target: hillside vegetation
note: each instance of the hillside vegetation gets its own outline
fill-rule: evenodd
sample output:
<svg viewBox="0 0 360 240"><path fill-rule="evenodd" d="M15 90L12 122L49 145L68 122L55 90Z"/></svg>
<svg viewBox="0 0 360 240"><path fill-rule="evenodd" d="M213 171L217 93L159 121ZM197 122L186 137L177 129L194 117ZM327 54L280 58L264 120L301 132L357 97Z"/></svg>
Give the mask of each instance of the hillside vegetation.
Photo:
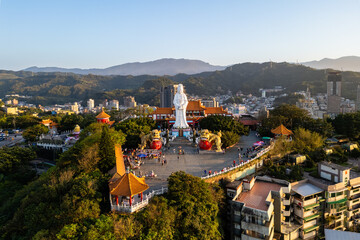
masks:
<svg viewBox="0 0 360 240"><path fill-rule="evenodd" d="M222 71L208 72L192 75L181 74L173 76L168 76L162 77L146 75L136 76L114 76L80 75L68 73L38 73L24 72L0 71L0 97L6 94L14 93L25 95L38 96L31 99L33 103L48 104L84 100L90 98L94 98L97 100L106 99L118 99L121 103L124 96L131 95L135 96L136 100L141 103L147 103L155 105L159 105L159 87L178 82L183 82L188 93L202 96L228 93L230 91L234 93L241 91L244 93L257 93L259 88L271 88L278 85L285 87L287 92L291 92L299 90L305 90L308 85L313 94L326 92L326 71L322 70L316 70L305 66L286 63L244 63L231 66ZM356 99L356 87L360 82L360 72L343 72L343 88L342 95L347 98Z"/></svg>

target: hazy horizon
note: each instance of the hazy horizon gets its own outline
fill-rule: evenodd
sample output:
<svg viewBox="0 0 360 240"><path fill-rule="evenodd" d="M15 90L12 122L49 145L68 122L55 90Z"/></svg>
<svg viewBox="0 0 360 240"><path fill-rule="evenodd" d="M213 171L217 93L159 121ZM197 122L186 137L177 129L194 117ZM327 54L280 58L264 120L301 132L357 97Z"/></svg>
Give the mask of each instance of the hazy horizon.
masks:
<svg viewBox="0 0 360 240"><path fill-rule="evenodd" d="M0 5L0 26L3 36L0 40L0 69L19 70L33 66L44 67L79 68L83 69L94 68L103 68L133 62L145 62L165 58L179 58L199 60L215 65L225 66L246 62L305 62L329 58L333 59L345 56L360 56L358 45L360 34L354 26L360 21L360 17L357 13L360 6L359 1L303 1L299 2L263 1L240 2L235 0L226 2L214 1L183 1L179 2L159 1L140 1L122 2L109 0L105 1L53 1L37 0L33 1L17 0L1 0Z"/></svg>

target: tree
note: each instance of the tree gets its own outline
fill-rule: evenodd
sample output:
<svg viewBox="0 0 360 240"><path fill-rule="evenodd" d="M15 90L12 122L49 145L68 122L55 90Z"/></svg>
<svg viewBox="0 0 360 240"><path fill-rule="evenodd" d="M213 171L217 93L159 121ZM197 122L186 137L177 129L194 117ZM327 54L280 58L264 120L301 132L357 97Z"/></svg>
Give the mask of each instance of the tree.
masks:
<svg viewBox="0 0 360 240"><path fill-rule="evenodd" d="M141 233L141 239L154 240L169 240L174 239L176 230L175 226L175 222L178 215L174 208L169 206L166 198L162 197L155 197L146 209L138 214L137 217L138 222L142 224L143 227Z"/></svg>
<svg viewBox="0 0 360 240"><path fill-rule="evenodd" d="M222 134L221 138L222 144L222 148L226 148L238 142L240 138L240 136L233 132L229 131L225 131L220 133Z"/></svg>
<svg viewBox="0 0 360 240"><path fill-rule="evenodd" d="M7 174L11 173L12 172L19 166L28 164L29 161L34 160L36 156L35 152L30 149L23 148L17 147L13 147L9 148L6 148L0 149L0 173Z"/></svg>
<svg viewBox="0 0 360 240"><path fill-rule="evenodd" d="M233 119L232 117L228 116L215 115L211 115L202 119L201 118L200 125L202 129L207 129L211 131L230 131L235 133L238 135L246 135L249 133L249 129L239 122Z"/></svg>
<svg viewBox="0 0 360 240"><path fill-rule="evenodd" d="M360 112L359 112L354 113L338 114L332 122L332 123L337 133L340 134L344 135L352 139L359 139L360 137Z"/></svg>
<svg viewBox="0 0 360 240"><path fill-rule="evenodd" d="M99 159L100 157L99 164L98 163L99 168L102 172L106 172L112 168L115 164L115 157L114 142L111 137L111 135L109 132L109 128L106 124L102 127L102 131L101 138L99 144Z"/></svg>
<svg viewBox="0 0 360 240"><path fill-rule="evenodd" d="M282 124L289 129L295 129L301 127L318 133L324 136L329 136L332 132L332 126L327 121L319 119L316 120L311 118L306 110L301 109L294 105L283 104L275 108L274 110L270 111L270 117L262 120L258 132L263 136L272 136L271 130L277 127Z"/></svg>
<svg viewBox="0 0 360 240"><path fill-rule="evenodd" d="M83 120L83 117L80 115L74 114L70 114L72 115L66 115L63 117L62 118L60 122L60 126L59 129L60 131L73 130L77 124L81 124Z"/></svg>
<svg viewBox="0 0 360 240"><path fill-rule="evenodd" d="M294 150L300 153L308 153L312 151L314 151L320 148L324 145L324 139L320 134L313 132L310 131L303 128L299 128L294 131L294 139L293 146Z"/></svg>
<svg viewBox="0 0 360 240"><path fill-rule="evenodd" d="M20 116L16 117L15 122L16 120L16 127L21 129L25 129L32 126L36 125L40 123L40 119L36 117L29 115L22 115L24 116Z"/></svg>
<svg viewBox="0 0 360 240"><path fill-rule="evenodd" d="M145 117L140 117L142 118L135 118L129 119L115 125L115 129L119 131L119 129L122 133L126 134L126 139L125 146L129 148L137 148L140 143L140 134L142 133L149 134L151 130L155 128L156 124L155 121L149 118Z"/></svg>
<svg viewBox="0 0 360 240"><path fill-rule="evenodd" d="M240 138L240 135L246 135L249 133L249 129L246 127L241 123L228 116L213 115L204 118L200 120L200 125L202 129L207 129L214 132L217 131L221 131L222 135L221 139L222 143L222 147L225 148L230 146L238 142Z"/></svg>
<svg viewBox="0 0 360 240"><path fill-rule="evenodd" d="M37 141L40 135L48 133L49 129L45 126L41 124L38 124L27 128L23 133L22 135L24 139L28 142L33 142Z"/></svg>
<svg viewBox="0 0 360 240"><path fill-rule="evenodd" d="M221 239L221 235L219 231L219 223L217 219L219 208L217 204L216 194L212 192L210 185L198 178L181 171L170 175L168 179L168 193L169 205L175 209L179 214L175 222L176 232L176 239Z"/></svg>

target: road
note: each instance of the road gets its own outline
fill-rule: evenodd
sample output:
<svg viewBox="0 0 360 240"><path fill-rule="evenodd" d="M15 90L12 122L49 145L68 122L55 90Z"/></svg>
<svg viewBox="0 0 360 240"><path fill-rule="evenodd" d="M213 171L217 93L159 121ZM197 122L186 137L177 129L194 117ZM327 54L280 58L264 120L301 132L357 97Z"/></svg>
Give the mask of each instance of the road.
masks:
<svg viewBox="0 0 360 240"><path fill-rule="evenodd" d="M24 139L21 134L10 134L7 138L6 140L0 141L0 148L6 146L11 146L24 141Z"/></svg>

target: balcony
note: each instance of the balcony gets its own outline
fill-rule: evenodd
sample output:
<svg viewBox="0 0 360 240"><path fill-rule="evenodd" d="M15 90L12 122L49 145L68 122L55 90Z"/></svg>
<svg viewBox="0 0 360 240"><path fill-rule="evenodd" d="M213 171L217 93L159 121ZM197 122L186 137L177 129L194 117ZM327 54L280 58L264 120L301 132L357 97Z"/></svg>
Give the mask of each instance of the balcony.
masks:
<svg viewBox="0 0 360 240"><path fill-rule="evenodd" d="M304 229L304 233L306 234L313 231L318 229L320 226L316 225L317 226L314 226Z"/></svg>
<svg viewBox="0 0 360 240"><path fill-rule="evenodd" d="M283 205L290 205L291 203L290 199L284 199L283 201Z"/></svg>
<svg viewBox="0 0 360 240"><path fill-rule="evenodd" d="M286 211L285 209L283 212L283 216L287 217L290 216L291 213L290 210Z"/></svg>
<svg viewBox="0 0 360 240"><path fill-rule="evenodd" d="M342 206L344 207L341 207L337 210L339 211L343 211L347 209L347 206Z"/></svg>
<svg viewBox="0 0 360 240"><path fill-rule="evenodd" d="M314 208L320 206L320 204L319 203L315 203L313 204L312 204L304 206L304 210L306 211Z"/></svg>
<svg viewBox="0 0 360 240"><path fill-rule="evenodd" d="M314 214L314 215L307 217L304 218L304 221L307 222L317 218L320 217L320 214Z"/></svg>
<svg viewBox="0 0 360 240"><path fill-rule="evenodd" d="M253 223L249 223L242 221L241 224L241 228L244 230L248 230L259 233L265 235L270 235L271 231L271 230L273 227L273 218L271 221L266 223L265 225L261 225Z"/></svg>
<svg viewBox="0 0 360 240"><path fill-rule="evenodd" d="M314 204L316 204L317 200L316 198L312 198L312 199L307 200L303 202L303 205L306 206Z"/></svg>

